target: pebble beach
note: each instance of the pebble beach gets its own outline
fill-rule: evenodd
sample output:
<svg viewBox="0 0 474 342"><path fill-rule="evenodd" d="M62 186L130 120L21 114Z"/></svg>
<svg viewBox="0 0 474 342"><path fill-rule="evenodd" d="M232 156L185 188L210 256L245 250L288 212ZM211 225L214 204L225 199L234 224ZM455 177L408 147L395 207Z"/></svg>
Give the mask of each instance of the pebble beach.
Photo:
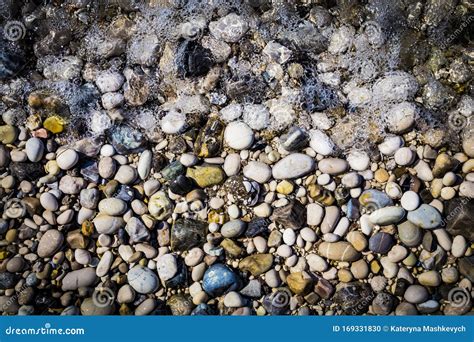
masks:
<svg viewBox="0 0 474 342"><path fill-rule="evenodd" d="M247 0L211 1L178 0L110 1L69 0L40 3L7 0L0 13L0 315L472 315L474 267L474 109L472 25L474 21L474 5L469 0L371 1L346 0L286 1Z"/></svg>

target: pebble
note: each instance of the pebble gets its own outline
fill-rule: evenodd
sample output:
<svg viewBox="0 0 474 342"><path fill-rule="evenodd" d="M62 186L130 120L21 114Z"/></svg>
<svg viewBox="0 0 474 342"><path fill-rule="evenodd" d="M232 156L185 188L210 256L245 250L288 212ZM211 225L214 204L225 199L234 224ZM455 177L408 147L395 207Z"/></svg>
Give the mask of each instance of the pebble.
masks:
<svg viewBox="0 0 474 342"><path fill-rule="evenodd" d="M315 167L315 163L313 159L307 155L299 153L295 153L289 155L285 157L279 161L273 166L272 171L273 178L278 179L293 179L301 177L313 171Z"/></svg>
<svg viewBox="0 0 474 342"><path fill-rule="evenodd" d="M271 178L272 172L271 168L266 164L261 162L254 161L251 161L243 168L243 172L244 176L257 182L262 184L265 183Z"/></svg>
<svg viewBox="0 0 474 342"><path fill-rule="evenodd" d="M393 156L404 144L403 138L399 136L391 136L386 138L383 142L378 145L379 151L383 154L387 156Z"/></svg>
<svg viewBox="0 0 474 342"><path fill-rule="evenodd" d="M412 211L418 208L420 204L420 198L418 194L416 192L412 191L406 191L402 196L400 201L401 205L404 209L408 211Z"/></svg>
<svg viewBox="0 0 474 342"><path fill-rule="evenodd" d="M451 252L453 256L458 258L463 256L466 252L467 248L467 242L465 238L461 235L458 235L454 237L451 248Z"/></svg>
<svg viewBox="0 0 474 342"><path fill-rule="evenodd" d="M156 263L157 270L159 277L161 281L165 282L173 278L178 272L178 264L175 256L171 254L165 254L165 255L158 257Z"/></svg>
<svg viewBox="0 0 474 342"><path fill-rule="evenodd" d="M418 227L426 229L433 229L439 227L442 221L442 217L439 211L434 207L427 204L422 204L418 209L408 212L407 219Z"/></svg>
<svg viewBox="0 0 474 342"><path fill-rule="evenodd" d="M71 149L67 149L58 155L56 159L57 165L63 170L68 170L72 168L76 165L79 160L79 156L77 152L75 150Z"/></svg>
<svg viewBox="0 0 474 342"><path fill-rule="evenodd" d="M307 208L307 224L310 226L318 226L322 222L324 215L324 209L320 205L315 203L312 203L307 205L306 210Z"/></svg>
<svg viewBox="0 0 474 342"><path fill-rule="evenodd" d="M37 253L40 258L46 258L52 256L56 252L57 252L62 245L64 240L63 234L57 230L52 229L45 232L41 238L38 245Z"/></svg>
<svg viewBox="0 0 474 342"><path fill-rule="evenodd" d="M238 220L233 220L226 223L221 227L221 233L224 237L228 238L232 238L237 237L243 234L247 227L246 223L242 221L237 219Z"/></svg>
<svg viewBox="0 0 474 342"><path fill-rule="evenodd" d="M343 159L335 158L325 158L318 163L318 167L321 172L331 175L338 175L344 172L348 169L349 165L347 161Z"/></svg>
<svg viewBox="0 0 474 342"><path fill-rule="evenodd" d="M32 162L38 162L43 158L44 150L44 145L40 138L31 138L29 139L28 139L25 146L26 152L28 159Z"/></svg>
<svg viewBox="0 0 474 342"><path fill-rule="evenodd" d="M254 134L252 130L246 123L239 121L235 121L228 124L225 130L224 135L224 139L228 146L236 150L243 150L247 149L252 146L254 139Z"/></svg>
<svg viewBox="0 0 474 342"><path fill-rule="evenodd" d="M407 289L404 294L404 297L407 302L414 304L419 304L425 302L428 298L428 294L427 289L420 285L412 285L407 288Z"/></svg>
<svg viewBox="0 0 474 342"><path fill-rule="evenodd" d="M67 273L62 280L62 287L61 287L63 291L72 291L82 287L88 287L93 285L97 280L96 272L94 268L88 267Z"/></svg>
<svg viewBox="0 0 474 342"><path fill-rule="evenodd" d="M128 165L121 165L117 171L114 178L116 180L120 183L125 185L133 183L137 177L137 170L134 168Z"/></svg>
<svg viewBox="0 0 474 342"><path fill-rule="evenodd" d="M54 211L58 210L59 206L59 204L57 198L52 194L48 192L46 192L40 195L40 202L42 206L45 210Z"/></svg>
<svg viewBox="0 0 474 342"><path fill-rule="evenodd" d="M338 242L322 242L319 246L318 250L319 254L331 260L340 261L354 261L359 259L360 255L354 248L350 243L342 241Z"/></svg>
<svg viewBox="0 0 474 342"><path fill-rule="evenodd" d="M369 240L369 249L375 253L386 254L391 249L395 242L393 236L387 233L382 232L378 232L372 236Z"/></svg>
<svg viewBox="0 0 474 342"><path fill-rule="evenodd" d="M415 154L410 148L406 147L402 147L395 152L394 159L397 164L403 166L407 166L413 163L415 159L416 155Z"/></svg>
<svg viewBox="0 0 474 342"><path fill-rule="evenodd" d="M369 219L372 224L381 225L386 225L395 224L399 222L403 219L405 215L405 211L403 208L395 206L389 206L379 209L375 210L371 215L370 213Z"/></svg>
<svg viewBox="0 0 474 342"><path fill-rule="evenodd" d="M231 291L224 296L224 305L227 307L232 308L236 308L241 307L245 305L245 301L243 297L237 292L233 291Z"/></svg>
<svg viewBox="0 0 474 342"><path fill-rule="evenodd" d="M127 209L127 204L122 200L118 198L108 198L101 200L98 205L98 208L101 213L112 216L118 216L124 214Z"/></svg>
<svg viewBox="0 0 474 342"><path fill-rule="evenodd" d="M237 290L240 286L240 280L236 273L235 273L228 267L222 264L217 263L209 267L204 274L202 285L203 290L208 294L213 297L220 296L231 291Z"/></svg>
<svg viewBox="0 0 474 342"><path fill-rule="evenodd" d="M128 282L133 289L137 292L143 294L148 294L156 291L159 287L159 283L157 275L150 269L143 266L137 265L132 268L128 271L127 276Z"/></svg>
<svg viewBox="0 0 474 342"><path fill-rule="evenodd" d="M147 150L146 150L141 153L137 167L137 171L140 178L140 179L144 180L147 179L150 174L152 163L153 155L151 151Z"/></svg>

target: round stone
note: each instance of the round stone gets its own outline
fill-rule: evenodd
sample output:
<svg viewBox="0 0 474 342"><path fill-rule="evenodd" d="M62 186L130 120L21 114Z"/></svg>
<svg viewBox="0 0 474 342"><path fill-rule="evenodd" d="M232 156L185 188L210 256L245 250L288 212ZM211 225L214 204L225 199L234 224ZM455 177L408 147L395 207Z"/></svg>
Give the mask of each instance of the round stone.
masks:
<svg viewBox="0 0 474 342"><path fill-rule="evenodd" d="M222 264L213 264L204 274L202 286L204 291L213 297L222 295L230 291L237 290L240 286L240 280L236 274L228 267Z"/></svg>
<svg viewBox="0 0 474 342"><path fill-rule="evenodd" d="M221 233L224 237L229 238L231 238L239 236L244 232L247 226L247 224L243 221L236 219L238 220L232 220L224 224L221 229Z"/></svg>
<svg viewBox="0 0 474 342"><path fill-rule="evenodd" d="M410 211L417 209L420 204L420 198L418 194L416 192L412 191L406 191L402 196L400 201L401 205L405 210Z"/></svg>
<svg viewBox="0 0 474 342"><path fill-rule="evenodd" d="M236 150L244 150L249 148L253 144L254 138L254 134L252 130L246 123L240 121L236 121L228 124L225 130L224 135L224 139L228 146Z"/></svg>
<svg viewBox="0 0 474 342"><path fill-rule="evenodd" d="M324 173L331 175L338 175L344 172L348 169L349 165L346 160L338 158L325 158L318 163L318 167L321 172Z"/></svg>
<svg viewBox="0 0 474 342"><path fill-rule="evenodd" d="M72 168L76 165L79 160L79 156L77 152L75 150L71 149L67 149L59 154L56 159L57 165L63 170L68 170Z"/></svg>
<svg viewBox="0 0 474 342"><path fill-rule="evenodd" d="M159 281L157 275L150 269L141 265L137 265L129 270L127 276L128 282L133 289L139 293L146 294L154 292L158 289L159 285Z"/></svg>
<svg viewBox="0 0 474 342"><path fill-rule="evenodd" d="M402 147L395 152L394 159L397 164L401 166L407 166L413 163L415 159L416 155L410 148L406 147Z"/></svg>
<svg viewBox="0 0 474 342"><path fill-rule="evenodd" d="M404 297L406 301L413 304L417 304L425 302L428 298L429 296L428 292L425 287L424 287L420 285L412 285L407 288L407 289L404 294Z"/></svg>
<svg viewBox="0 0 474 342"><path fill-rule="evenodd" d="M372 236L369 240L369 249L374 252L376 253L385 254L391 249L395 241L392 235L387 233L382 232L378 232Z"/></svg>
<svg viewBox="0 0 474 342"><path fill-rule="evenodd" d="M171 254L166 254L164 255L159 257L156 262L158 275L162 281L166 282L166 281L171 279L177 274L178 270L178 264L175 256Z"/></svg>
<svg viewBox="0 0 474 342"><path fill-rule="evenodd" d="M252 161L251 161L244 167L243 172L244 176L250 179L254 180L259 183L265 183L271 178L272 172L270 167L266 164L262 162Z"/></svg>

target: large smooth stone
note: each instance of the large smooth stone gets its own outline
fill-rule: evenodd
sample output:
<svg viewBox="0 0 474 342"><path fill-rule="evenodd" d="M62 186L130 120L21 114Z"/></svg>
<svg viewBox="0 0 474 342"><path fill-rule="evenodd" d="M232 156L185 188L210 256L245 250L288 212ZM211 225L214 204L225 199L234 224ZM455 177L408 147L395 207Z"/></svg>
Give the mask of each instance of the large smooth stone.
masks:
<svg viewBox="0 0 474 342"><path fill-rule="evenodd" d="M157 275L150 269L141 265L137 265L132 268L128 272L127 276L128 282L133 289L139 293L146 294L154 292L158 289L159 285L159 280Z"/></svg>
<svg viewBox="0 0 474 342"><path fill-rule="evenodd" d="M331 260L340 261L350 261L348 262L354 261L360 259L360 254L349 242L341 241L339 242L322 242L319 246L318 251L320 255Z"/></svg>
<svg viewBox="0 0 474 342"><path fill-rule="evenodd" d="M62 233L57 230L52 229L45 232L43 236L42 236L38 245L37 253L39 257L43 258L52 256L62 245L64 241L64 237Z"/></svg>
<svg viewBox="0 0 474 342"><path fill-rule="evenodd" d="M99 214L93 219L93 223L96 229L99 234L113 234L119 230L121 228L125 226L125 222L122 217L116 217L103 214Z"/></svg>
<svg viewBox="0 0 474 342"><path fill-rule="evenodd" d="M428 229L432 229L436 228L440 226L443 220L440 212L434 207L427 204L422 204L419 208L415 210L408 213L407 218L409 221L421 228Z"/></svg>
<svg viewBox="0 0 474 342"><path fill-rule="evenodd" d="M93 285L96 281L98 279L95 268L89 267L70 272L63 278L62 283L62 291L71 291L76 290L81 287L89 287Z"/></svg>
<svg viewBox="0 0 474 342"><path fill-rule="evenodd" d="M395 224L401 221L405 215L405 210L401 207L394 206L385 207L380 209L375 210L371 215L370 213L369 219L372 224L382 225L386 225Z"/></svg>
<svg viewBox="0 0 474 342"><path fill-rule="evenodd" d="M204 291L210 295L214 297L222 295L230 291L237 291L240 287L240 279L237 274L225 265L221 264L214 264L208 268L204 275L203 280L202 286Z"/></svg>
<svg viewBox="0 0 474 342"><path fill-rule="evenodd" d="M278 179L289 179L298 178L303 176L313 171L315 167L315 163L313 159L309 156L305 154L295 153L291 154L277 162L273 167L272 172L273 178Z"/></svg>

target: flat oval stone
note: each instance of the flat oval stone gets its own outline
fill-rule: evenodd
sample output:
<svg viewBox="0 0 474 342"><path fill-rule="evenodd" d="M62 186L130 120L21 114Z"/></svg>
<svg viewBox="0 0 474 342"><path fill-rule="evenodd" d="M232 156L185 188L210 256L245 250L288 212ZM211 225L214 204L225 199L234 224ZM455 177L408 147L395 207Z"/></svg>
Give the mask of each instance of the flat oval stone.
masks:
<svg viewBox="0 0 474 342"><path fill-rule="evenodd" d="M41 238L38 245L37 253L39 257L43 258L52 256L62 245L64 240L63 234L57 230L52 229L45 232Z"/></svg>
<svg viewBox="0 0 474 342"><path fill-rule="evenodd" d="M349 167L349 165L347 161L343 159L337 158L326 158L319 161L318 166L319 170L323 173L331 175L338 175L346 171Z"/></svg>
<svg viewBox="0 0 474 342"><path fill-rule="evenodd" d="M259 183L265 183L271 178L272 172L269 166L263 162L251 161L243 168L243 172L244 176L255 181Z"/></svg>
<svg viewBox="0 0 474 342"><path fill-rule="evenodd" d="M62 283L62 291L72 291L76 290L81 287L88 287L93 286L97 279L98 279L96 273L95 268L89 267L70 272L63 278Z"/></svg>
<svg viewBox="0 0 474 342"><path fill-rule="evenodd" d="M158 289L159 285L159 280L157 275L150 269L141 265L137 265L129 270L127 276L128 282L133 289L139 293L146 294L154 292Z"/></svg>
<svg viewBox="0 0 474 342"><path fill-rule="evenodd" d="M127 209L127 204L122 200L118 198L107 198L100 201L98 207L100 212L106 214L106 215L115 216L122 215Z"/></svg>
<svg viewBox="0 0 474 342"><path fill-rule="evenodd" d="M52 194L48 192L44 192L46 193L41 194L40 198L40 202L43 208L50 211L56 211L59 207L58 201L56 197Z"/></svg>
<svg viewBox="0 0 474 342"><path fill-rule="evenodd" d="M371 215L370 213L369 219L372 224L382 225L386 225L395 224L401 221L405 215L405 210L401 207L394 206L385 207L380 209L375 210Z"/></svg>
<svg viewBox="0 0 474 342"><path fill-rule="evenodd" d="M378 232L372 236L369 240L369 249L374 252L376 253L385 254L389 251L395 242L395 241L392 235L384 232Z"/></svg>
<svg viewBox="0 0 474 342"><path fill-rule="evenodd" d="M151 151L147 150L146 150L141 153L137 167L137 171L139 176L142 180L146 179L149 176L151 168L152 162L152 158L153 156Z"/></svg>
<svg viewBox="0 0 474 342"><path fill-rule="evenodd" d="M41 160L43 156L44 152L44 145L40 138L30 138L26 143L25 150L26 148L26 152L28 159L32 162L37 162Z"/></svg>
<svg viewBox="0 0 474 342"><path fill-rule="evenodd" d="M278 179L289 179L298 178L303 176L313 171L315 167L315 163L313 159L309 156L305 154L298 153L294 153L287 156L282 159L273 166L272 172L273 178Z"/></svg>
<svg viewBox="0 0 474 342"><path fill-rule="evenodd" d="M331 260L340 261L349 261L349 262L357 260L360 258L360 255L350 243L343 241L338 242L322 242L319 246L318 250L319 254Z"/></svg>
<svg viewBox="0 0 474 342"><path fill-rule="evenodd" d="M409 221L421 228L428 229L433 229L439 227L442 222L442 217L440 213L437 209L430 205L426 204L422 204L419 208L415 210L408 213L407 218Z"/></svg>
<svg viewBox="0 0 474 342"><path fill-rule="evenodd" d="M113 234L116 232L121 228L125 226L125 221L120 217L116 217L103 214L98 214L93 220L94 225L96 229L99 234Z"/></svg>
<svg viewBox="0 0 474 342"><path fill-rule="evenodd" d="M237 219L236 220L232 220L224 224L221 229L221 233L224 237L229 238L231 238L239 236L246 230L247 225L244 221Z"/></svg>

